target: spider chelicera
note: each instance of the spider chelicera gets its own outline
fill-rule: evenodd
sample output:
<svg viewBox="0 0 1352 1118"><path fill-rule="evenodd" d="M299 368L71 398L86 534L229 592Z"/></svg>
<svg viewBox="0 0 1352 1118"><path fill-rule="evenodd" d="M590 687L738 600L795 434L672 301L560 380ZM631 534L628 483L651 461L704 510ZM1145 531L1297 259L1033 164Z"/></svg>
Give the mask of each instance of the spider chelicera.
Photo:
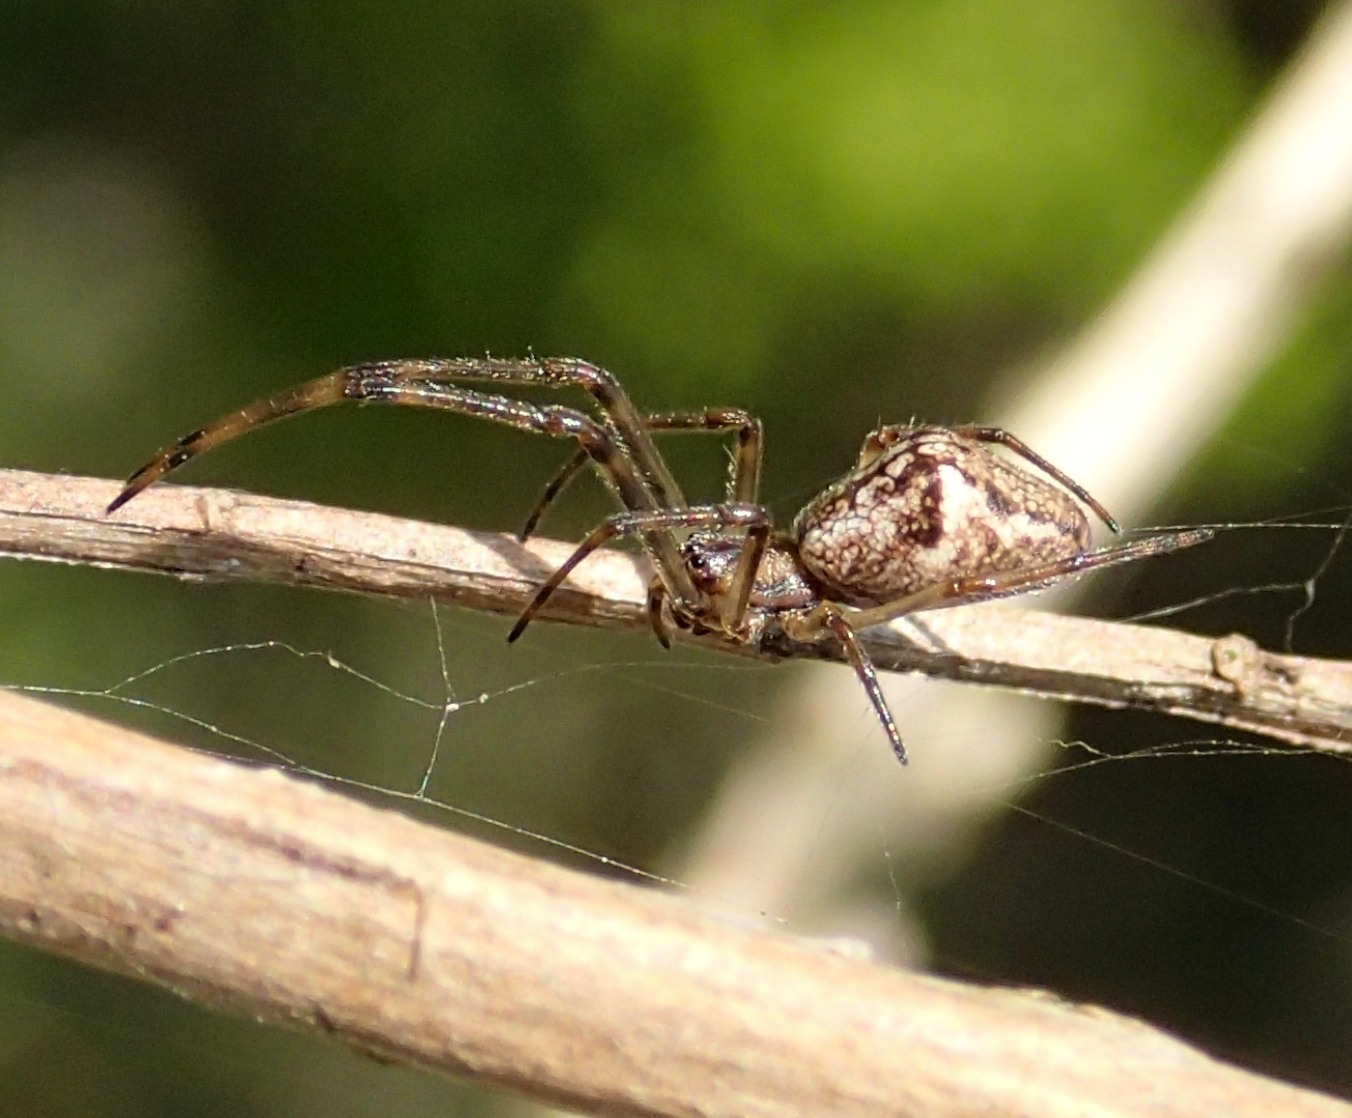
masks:
<svg viewBox="0 0 1352 1118"><path fill-rule="evenodd" d="M486 419L522 430L576 439L579 448L544 492L520 536L526 538L564 485L590 460L624 510L605 519L539 589L507 636L514 641L570 572L592 552L615 537L638 536L656 569L647 598L653 632L665 647L674 628L758 647L779 636L798 642L838 640L866 692L900 762L907 761L903 741L857 631L923 610L993 599L1041 588L1068 575L1190 547L1212 537L1211 530L1193 528L1090 551L1089 509L1115 534L1119 525L1085 489L1005 430L996 427L882 426L867 435L854 469L809 502L787 532L776 531L767 508L758 503L763 429L758 418L740 409L640 414L611 373L576 358L516 359L481 358L391 360L348 367L255 402L183 437L134 473L107 509L109 514L197 454L273 420L346 401L428 407ZM653 432L732 432L737 439L724 501L691 506L653 442ZM581 388L596 401L599 419L569 406L539 405L471 387L480 386ZM995 444L1036 467L1050 482L990 449Z"/></svg>

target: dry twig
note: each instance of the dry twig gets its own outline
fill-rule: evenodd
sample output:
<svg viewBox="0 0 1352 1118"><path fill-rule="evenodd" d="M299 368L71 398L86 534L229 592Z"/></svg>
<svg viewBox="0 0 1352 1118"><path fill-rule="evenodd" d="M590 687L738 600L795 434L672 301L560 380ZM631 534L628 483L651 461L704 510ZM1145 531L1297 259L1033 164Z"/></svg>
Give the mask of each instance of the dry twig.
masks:
<svg viewBox="0 0 1352 1118"><path fill-rule="evenodd" d="M926 1115L1112 1115L1351 1116L1352 1106L1229 1067L1141 1023L1027 991L981 989L870 965L820 946L727 923L674 898L552 867L361 804L275 771L254 769L168 746L127 730L13 694L0 697L0 932L24 943L142 979L247 1015L339 1037L361 1050L614 1115Z"/></svg>
<svg viewBox="0 0 1352 1118"><path fill-rule="evenodd" d="M522 545L515 538L227 491L173 486L157 487L109 519L102 511L119 486L104 480L0 470L0 553L17 557L143 570L196 579L241 579L451 602L471 608L506 613L519 612L544 577L572 551L571 545L542 540ZM1160 628L980 605L926 613L868 633L868 648L880 668L994 685L1053 698L1166 712L1333 753L1352 751L1352 667L1342 662L1270 653L1238 634L1214 640ZM544 616L576 623L646 628L644 578L629 556L605 551L588 560L549 603ZM784 646L785 655L839 657L828 645ZM993 625L991 608L1003 610Z"/></svg>

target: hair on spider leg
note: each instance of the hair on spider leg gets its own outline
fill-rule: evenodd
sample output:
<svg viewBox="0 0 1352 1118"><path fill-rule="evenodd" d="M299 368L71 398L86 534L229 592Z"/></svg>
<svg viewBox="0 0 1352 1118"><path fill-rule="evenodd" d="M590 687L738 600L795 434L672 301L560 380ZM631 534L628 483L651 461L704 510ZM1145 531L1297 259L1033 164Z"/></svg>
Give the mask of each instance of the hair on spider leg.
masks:
<svg viewBox="0 0 1352 1118"><path fill-rule="evenodd" d="M854 468L809 501L786 530L778 530L759 498L763 435L760 419L736 407L657 413L640 413L612 374L583 360L568 357L509 359L489 357L392 360L346 367L246 405L181 438L134 472L106 510L110 515L150 485L207 450L278 419L345 402L425 407L485 419L517 430L575 440L577 448L546 487L519 535L528 537L565 486L590 463L621 507L588 535L527 603L507 637L516 640L574 568L607 541L637 536L654 567L647 607L654 634L666 646L675 630L758 648L784 637L795 643L835 642L851 664L900 762L908 760L903 741L859 632L910 613L1005 597L1041 588L1066 577L1191 547L1213 538L1211 528L1174 531L1092 550L1089 511L1116 534L1120 526L1087 490L1002 427L881 424L864 437ZM652 438L675 432L735 435L724 501L691 506ZM579 389L590 397L600 416L567 405L539 405L475 386Z"/></svg>

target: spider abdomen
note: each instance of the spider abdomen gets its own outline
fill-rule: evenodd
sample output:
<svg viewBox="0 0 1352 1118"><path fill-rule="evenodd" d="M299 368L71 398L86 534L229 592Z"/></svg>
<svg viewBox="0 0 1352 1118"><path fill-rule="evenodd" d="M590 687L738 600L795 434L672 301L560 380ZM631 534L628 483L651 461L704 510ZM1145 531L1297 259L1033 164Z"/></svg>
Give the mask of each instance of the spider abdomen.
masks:
<svg viewBox="0 0 1352 1118"><path fill-rule="evenodd" d="M1006 460L977 441L941 428L884 428L868 436L859 468L827 489L798 515L793 530L803 565L838 600L858 607L879 605L955 579L984 576L1071 557L1089 547L1090 529L1086 514L1067 492Z"/></svg>

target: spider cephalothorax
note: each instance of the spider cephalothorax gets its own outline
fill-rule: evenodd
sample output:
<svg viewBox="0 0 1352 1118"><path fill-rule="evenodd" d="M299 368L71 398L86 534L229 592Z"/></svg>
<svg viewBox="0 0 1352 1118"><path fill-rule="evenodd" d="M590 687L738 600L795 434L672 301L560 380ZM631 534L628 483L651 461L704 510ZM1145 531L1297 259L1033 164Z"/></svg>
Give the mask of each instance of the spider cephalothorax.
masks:
<svg viewBox="0 0 1352 1118"><path fill-rule="evenodd" d="M577 358L503 359L488 357L388 361L345 368L248 405L180 439L134 473L107 510L110 514L162 476L209 448L278 418L346 401L429 407L491 420L521 430L577 439L579 449L545 491L522 532L524 538L568 480L590 461L623 508L601 523L539 589L507 636L513 641L577 564L614 537L638 535L655 568L648 609L656 635L665 645L673 628L758 647L773 633L801 643L834 637L853 665L900 761L907 760L902 740L857 631L917 611L1022 593L1071 574L1192 546L1212 537L1206 528L1166 534L1092 551L1086 506L1116 533L1117 523L1082 487L1006 431L990 427L881 427L866 436L855 469L808 502L787 533L777 532L759 497L762 432L759 420L738 408L650 414L639 413L611 374ZM737 440L724 502L691 506L653 443L653 432L733 432ZM578 387L590 394L601 413L600 421L574 407L539 405L466 385ZM1000 445L1046 474L1048 481L989 449Z"/></svg>

